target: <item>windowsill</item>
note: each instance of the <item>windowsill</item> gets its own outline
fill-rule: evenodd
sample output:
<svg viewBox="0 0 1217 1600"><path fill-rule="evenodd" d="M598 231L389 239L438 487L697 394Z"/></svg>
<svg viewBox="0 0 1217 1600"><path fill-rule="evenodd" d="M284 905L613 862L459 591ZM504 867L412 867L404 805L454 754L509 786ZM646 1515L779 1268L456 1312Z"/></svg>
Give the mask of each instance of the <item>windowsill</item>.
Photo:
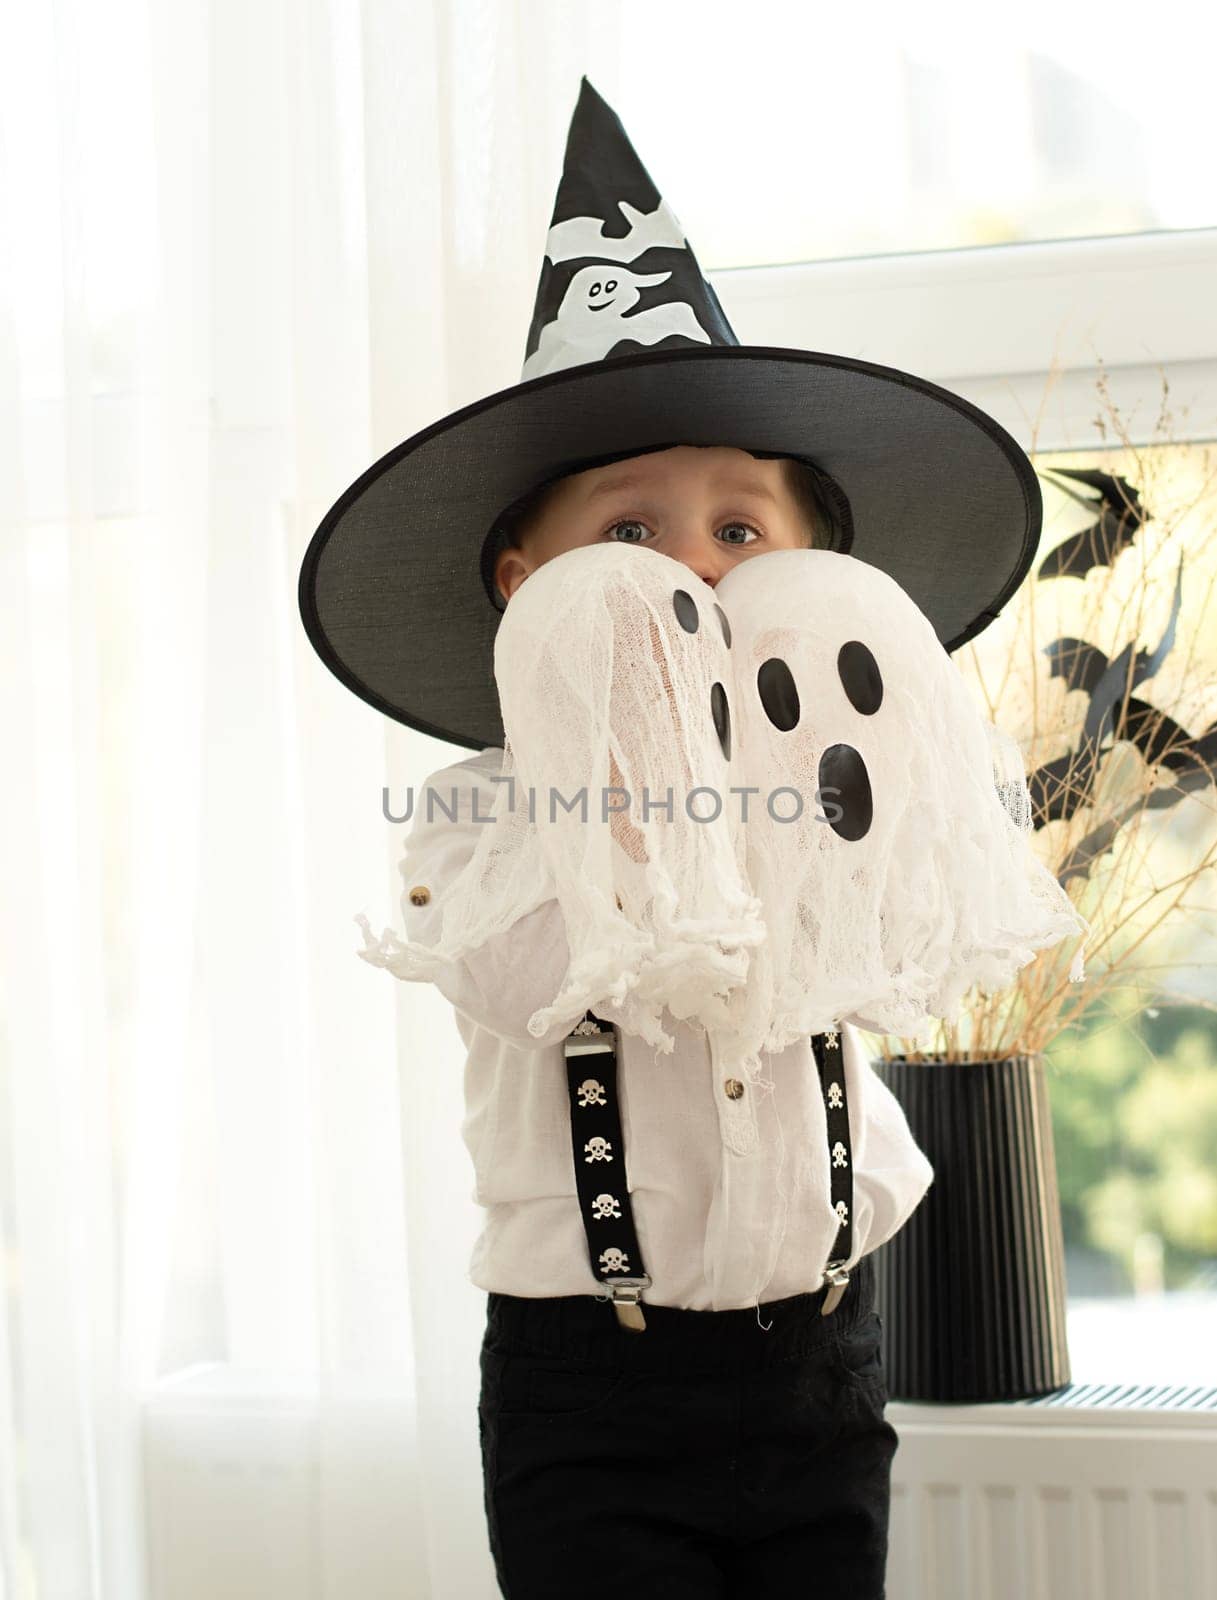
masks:
<svg viewBox="0 0 1217 1600"><path fill-rule="evenodd" d="M1217 1404L1217 1291L1193 1290L1129 1297L1071 1298L1066 1312L1071 1374L1071 1384L1049 1394L1017 1400L978 1403L889 1399L891 1415L915 1425L992 1426L995 1418L1047 1423L1065 1411L1085 1425L1126 1425L1132 1418L1213 1428Z"/></svg>
<svg viewBox="0 0 1217 1600"><path fill-rule="evenodd" d="M884 1413L897 1431L956 1432L990 1432L997 1426L1011 1431L1061 1428L1108 1429L1197 1430L1212 1434L1217 1428L1217 1386L1175 1389L1159 1385L1072 1385L1051 1395L1027 1400L988 1402L936 1402L889 1399Z"/></svg>

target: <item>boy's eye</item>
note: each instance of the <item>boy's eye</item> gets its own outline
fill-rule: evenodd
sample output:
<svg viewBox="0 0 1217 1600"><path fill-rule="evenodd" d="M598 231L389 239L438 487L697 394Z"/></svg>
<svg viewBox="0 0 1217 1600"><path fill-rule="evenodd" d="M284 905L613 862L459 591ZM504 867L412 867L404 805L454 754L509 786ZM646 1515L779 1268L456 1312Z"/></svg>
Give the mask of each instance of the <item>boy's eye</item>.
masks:
<svg viewBox="0 0 1217 1600"><path fill-rule="evenodd" d="M635 519L623 519L613 523L607 531L619 542L643 542L643 536L647 530L645 524ZM742 544L754 542L760 535L751 525L740 522L732 522L724 525L721 531L733 533L737 531L752 535L751 539L731 537L723 541L732 544ZM640 530L638 535L630 533L618 537L619 529Z"/></svg>
<svg viewBox="0 0 1217 1600"><path fill-rule="evenodd" d="M615 536L618 530L622 528L644 530L646 525L636 520L630 519L624 519L613 524L608 531ZM617 541L619 542L640 542L638 539L628 536Z"/></svg>

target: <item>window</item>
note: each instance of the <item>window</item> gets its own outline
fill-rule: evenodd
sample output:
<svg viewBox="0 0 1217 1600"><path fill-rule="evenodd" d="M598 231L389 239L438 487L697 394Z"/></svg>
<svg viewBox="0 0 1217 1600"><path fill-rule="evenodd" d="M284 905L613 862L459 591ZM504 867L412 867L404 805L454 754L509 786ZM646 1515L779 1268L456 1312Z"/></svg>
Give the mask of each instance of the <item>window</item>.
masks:
<svg viewBox="0 0 1217 1600"><path fill-rule="evenodd" d="M645 44L606 64L605 83L641 153L664 151L651 174L675 205L705 270L1006 243L1189 229L1217 225L1217 195L1209 173L1211 70L1217 29L1205 9L1164 0L1140 23L1032 0L995 18L952 0L916 7L822 8L772 0L760 9L702 6L693 25L684 9L623 0L623 32ZM695 85L697 111L688 128L673 123L687 116Z"/></svg>
<svg viewBox="0 0 1217 1600"><path fill-rule="evenodd" d="M1126 838L1108 858L1107 893L1143 908L1119 945L1141 937L1121 986L1094 1001L1046 1053L1066 1251L1069 1340L1074 1381L1212 1383L1217 1320L1217 837L1217 793L1211 784L1138 821L1135 847ZM1117 654L1137 631L1136 645L1151 650L1160 642L1177 553L1185 563L1176 633L1159 670L1135 688L1138 698L1171 716L1193 738L1217 723L1217 607L1212 598L1217 569L1217 451L1199 443L1033 455L1046 490L1042 554L1057 546L1077 505L1052 489L1053 473L1080 469L1120 475L1161 525L1170 518L1176 531L1144 559L1129 552L1133 573L1122 582L1109 567L1084 580L1108 622L1059 629ZM1122 626L1118 614L1130 588L1143 575L1159 592L1146 606L1144 630ZM1131 793L1144 766L1134 744L1125 740L1099 766L1111 776L1117 761L1131 762ZM1079 578L1038 580L1027 581L1083 587ZM1140 535L1153 545L1154 518ZM1098 598L1110 588L1114 606Z"/></svg>
<svg viewBox="0 0 1217 1600"><path fill-rule="evenodd" d="M1174 649L1143 693L1196 734L1217 723L1217 604L1217 580L1217 426L1217 323L1210 286L1217 278L1217 228L1189 232L1024 244L711 273L728 315L743 341L853 355L918 373L976 401L1028 448L1044 483L1045 525L1031 586L1041 557L1061 541L1072 507L1060 469L1099 468L1139 485L1154 505L1192 506L1183 607ZM1176 992L1174 999L1117 992L1054 1041L1047 1061L1067 1251L1073 1381L1211 1382L1217 1311L1217 874L1211 868L1195 877L1186 914L1147 942L1138 966ZM1154 816L1155 848L1176 864L1197 863L1217 840L1217 795L1211 787ZM961 654L1012 651L997 623ZM1115 621L1095 643L1113 655L1129 642ZM1135 645L1153 649L1161 604Z"/></svg>

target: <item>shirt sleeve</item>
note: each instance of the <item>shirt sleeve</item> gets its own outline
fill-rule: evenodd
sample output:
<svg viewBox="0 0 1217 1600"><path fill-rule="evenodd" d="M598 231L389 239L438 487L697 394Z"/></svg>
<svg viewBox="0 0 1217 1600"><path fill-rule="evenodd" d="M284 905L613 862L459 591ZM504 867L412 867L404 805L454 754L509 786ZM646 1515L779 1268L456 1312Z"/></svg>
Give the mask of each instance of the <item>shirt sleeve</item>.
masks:
<svg viewBox="0 0 1217 1600"><path fill-rule="evenodd" d="M537 1011L552 1004L570 963L564 916L556 899L548 899L459 959L419 959L417 951L434 950L440 942L445 892L468 864L484 827L489 826L500 785L494 781L500 770L502 752L494 748L444 767L427 778L418 793L399 864L402 881L401 910L406 942L416 954L408 964L396 958L404 945L389 930L375 941L364 916L357 919L365 929L365 948L357 953L408 981L432 982L461 1015L507 1041L533 1051L561 1041L585 1013L583 1005L558 1014L540 1036L528 1032L528 1019ZM621 1022L616 1006L603 997L591 1007L608 1021ZM842 1018L847 1023L874 1032L884 1031L859 1015ZM426 790L434 790L441 803L427 804Z"/></svg>
<svg viewBox="0 0 1217 1600"><path fill-rule="evenodd" d="M855 1013L846 1015L840 1019L846 1024L864 1031L881 1034L888 1031L876 1023L859 1014Z"/></svg>
<svg viewBox="0 0 1217 1600"><path fill-rule="evenodd" d="M863 1251L868 1252L898 1233L920 1204L935 1178L934 1166L915 1140L902 1104L874 1068L851 1020L842 1018L842 1042L847 1064L850 1097L859 1090L859 1129L864 1131L854 1157L867 1173L867 1192L874 1206Z"/></svg>
<svg viewBox="0 0 1217 1600"><path fill-rule="evenodd" d="M445 892L470 861L482 828L490 825L498 785L493 781L498 763L476 756L437 771L422 785L399 864L403 882L401 906L406 942L416 953L408 966L393 958L404 946L388 931L376 943L363 917L367 946L358 954L410 981L431 981L461 1015L507 1041L534 1050L561 1041L585 1012L582 1007L558 1016L540 1036L527 1031L530 1015L553 1001L570 959L562 913L555 898L543 902L460 959L420 959L417 951L434 950L440 940ZM443 802L427 805L426 789L433 789Z"/></svg>

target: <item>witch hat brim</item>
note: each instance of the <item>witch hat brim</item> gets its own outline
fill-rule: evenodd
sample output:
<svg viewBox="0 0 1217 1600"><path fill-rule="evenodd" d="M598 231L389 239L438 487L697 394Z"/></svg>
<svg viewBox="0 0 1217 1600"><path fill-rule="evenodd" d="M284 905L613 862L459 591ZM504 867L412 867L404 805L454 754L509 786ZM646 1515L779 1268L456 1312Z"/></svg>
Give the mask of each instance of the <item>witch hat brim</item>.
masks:
<svg viewBox="0 0 1217 1600"><path fill-rule="evenodd" d="M986 628L1021 583L1034 559L1043 515L1039 481L1024 450L993 418L946 388L897 369L826 353L738 344L687 243L673 241L674 216L659 198L614 115L584 79L571 133L523 370L542 373L462 408L406 440L373 464L332 507L310 541L300 572L299 603L307 635L324 662L346 686L379 711L422 732L473 749L504 744L492 655L503 604L489 584L494 530L504 509L544 481L599 462L678 445L722 446L809 459L832 479L849 507L832 546L887 571L925 613L948 652ZM663 223L632 259L604 228L566 254L554 239L581 234L612 209L605 199L589 218L588 161L609 167L615 224ZM610 284L631 294L616 328L641 335L594 346L618 311L594 321L583 312Z"/></svg>

